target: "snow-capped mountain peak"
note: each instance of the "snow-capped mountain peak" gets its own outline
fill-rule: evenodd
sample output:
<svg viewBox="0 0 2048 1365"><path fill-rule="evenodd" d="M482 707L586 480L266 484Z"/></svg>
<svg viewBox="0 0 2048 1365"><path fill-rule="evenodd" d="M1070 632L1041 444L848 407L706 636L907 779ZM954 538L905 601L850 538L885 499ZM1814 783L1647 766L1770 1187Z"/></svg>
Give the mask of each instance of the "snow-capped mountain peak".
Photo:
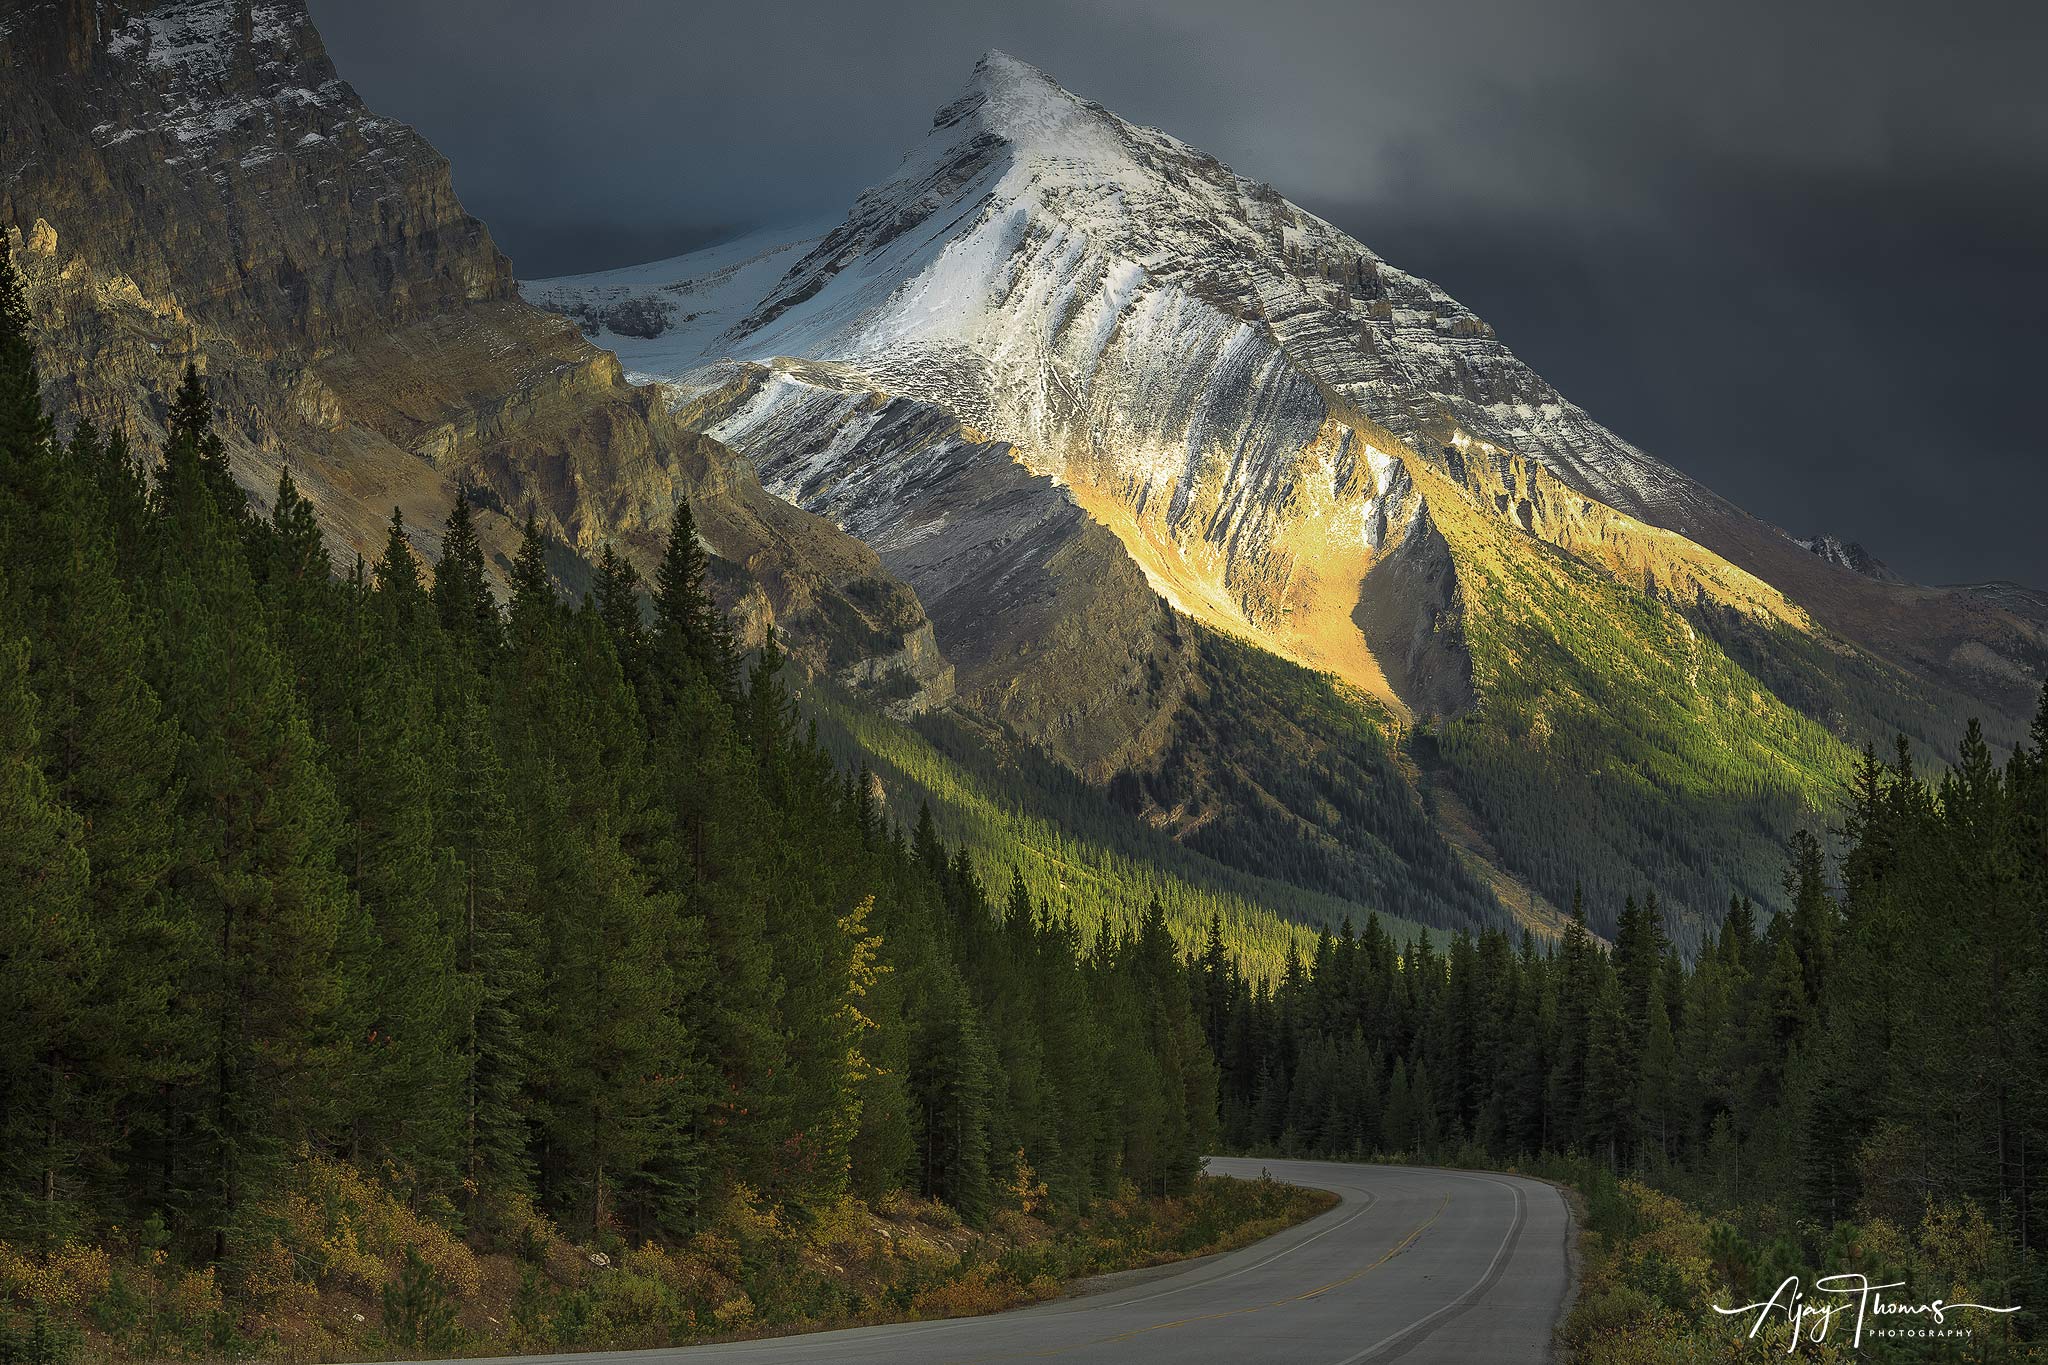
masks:
<svg viewBox="0 0 2048 1365"><path fill-rule="evenodd" d="M1002 51L992 48L979 59L963 95L940 110L934 121L934 135L963 126L1001 138L1015 147L1112 170L1128 162L1124 144L1117 134L1120 121L1101 108L1073 96L1043 71Z"/></svg>
<svg viewBox="0 0 2048 1365"><path fill-rule="evenodd" d="M1487 325L1431 283L1393 268L1353 237L1173 136L1130 123L1063 88L1035 66L991 51L890 177L861 194L847 215L716 337L604 336L633 372L678 375L711 360L826 362L850 391L892 394L952 415L1037 475L1053 480L1119 536L1159 593L1185 610L1235 631L1271 636L1283 651L1350 676L1397 707L1405 684L1386 678L1349 619L1364 574L1423 518L1426 499L1407 465L1420 458L1527 533L1542 495L1506 470L1518 458L1583 498L1637 517L1669 516L1688 502L1693 485L1593 423L1505 350ZM774 383L714 433L745 449L752 429L792 442L787 384ZM612 307L597 280L530 284L527 294L583 318ZM852 456L841 425L802 468ZM646 331L636 311L619 332ZM704 277L726 268L707 255Z"/></svg>
<svg viewBox="0 0 2048 1365"><path fill-rule="evenodd" d="M1688 603L1706 600L1805 630L1812 622L1786 594L1812 580L1814 600L1856 630L1878 617L1813 578L1815 556L1604 428L1507 350L1486 323L1433 283L1389 265L1355 237L1171 135L1125 121L1007 53L988 52L903 161L811 247L775 254L779 277L752 302L720 305L721 330L680 347L663 337L607 336L631 371L681 379L679 403L721 393L709 431L757 458L774 489L846 524L882 524L891 509L861 501L918 495L916 451L891 447L895 435L956 423L961 460L1009 459L1057 486L1118 538L1159 595L1191 615L1347 677L1402 711L1454 711L1469 701L1454 630L1464 580L1499 582L1475 565L1557 549L1629 587ZM591 292L572 281L528 285L528 294L582 317ZM726 360L774 366L772 378L730 389L733 371L701 368ZM878 423L873 416L894 399L914 405L920 419ZM665 271L690 285L688 257Z"/></svg>
<svg viewBox="0 0 2048 1365"><path fill-rule="evenodd" d="M1453 432L1534 457L1572 487L1631 514L1677 524L1695 491L1688 481L1602 429L1507 352L1484 322L1431 283L1393 268L1355 238L1169 134L1129 123L1006 52L990 51L891 177L862 194L844 220L709 351L757 359L786 355L870 365L887 385L958 406L965 418L1058 462L1085 416L1080 389L1119 336L1185 340L1183 326L1228 338L1241 361L1257 352L1286 389L1309 391L1289 411L1340 404L1362 411L1420 450L1433 453Z"/></svg>

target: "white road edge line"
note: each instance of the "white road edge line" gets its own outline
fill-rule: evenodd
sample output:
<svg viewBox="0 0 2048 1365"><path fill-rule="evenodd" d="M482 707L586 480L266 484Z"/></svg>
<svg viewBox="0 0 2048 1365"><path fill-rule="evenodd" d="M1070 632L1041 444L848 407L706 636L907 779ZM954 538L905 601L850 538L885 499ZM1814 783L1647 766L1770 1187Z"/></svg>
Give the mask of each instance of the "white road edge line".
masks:
<svg viewBox="0 0 2048 1365"><path fill-rule="evenodd" d="M712 1343L697 1346L645 1348L626 1352L590 1353L577 1357L594 1365L604 1365L611 1361L628 1361L685 1350L723 1353L731 1360L751 1354L771 1354L805 1337L823 1337L841 1331L869 1334L868 1341L891 1337L919 1337L985 1324L992 1318L1008 1314L980 1314L961 1317L828 1330L822 1333L799 1333L738 1342ZM1347 1187L1363 1197L1363 1205L1350 1215L1264 1259L1221 1275L1129 1300L1109 1295L1079 1301L1060 1316L1125 1307L1217 1284L1269 1265L1344 1227L1371 1210L1379 1196L1355 1185ZM517 1357L451 1362L451 1365L529 1365ZM1038 1304L1008 1311L1015 1314L1064 1307L1057 1304Z"/></svg>
<svg viewBox="0 0 2048 1365"><path fill-rule="evenodd" d="M1193 1290L1211 1287L1271 1264L1346 1226L1368 1212L1378 1201L1378 1196L1371 1192L1360 1189L1365 1201L1358 1210L1336 1223L1264 1259L1221 1275L1162 1290L1149 1295L1126 1299L1107 1297L1099 1303L1084 1303L1074 1311L1096 1311L1110 1307L1122 1308Z"/></svg>
<svg viewBox="0 0 2048 1365"><path fill-rule="evenodd" d="M1484 1272L1472 1286L1429 1314L1405 1326L1368 1347L1339 1361L1335 1365L1358 1365L1380 1351L1461 1305L1485 1284L1506 1251L1520 1225L1520 1215L1524 1200L1519 1186L1487 1176L1468 1175L1463 1178L1485 1181L1509 1190L1514 1197L1517 1214Z"/></svg>
<svg viewBox="0 0 2048 1365"><path fill-rule="evenodd" d="M956 1318L833 1329L817 1333L799 1333L741 1341L541 1356L454 1359L444 1365L548 1365L553 1362L607 1365L640 1362L681 1352L702 1352L705 1359L743 1360L751 1356L776 1353L808 1338L818 1340L843 1333L857 1334L869 1343L916 1338L987 1324L992 1318L1010 1314L984 1314ZM1342 1228L1371 1211L1380 1197L1362 1186L1344 1186L1364 1197L1362 1206L1347 1217L1263 1259L1222 1275L1132 1299L1118 1299L1108 1294L1093 1302L1082 1300L1072 1311L1077 1313L1115 1307L1125 1307L1221 1283L1276 1262ZM1514 1233L1514 1222L1479 1280L1442 1307L1335 1365L1355 1365L1458 1306L1490 1277ZM1357 1163L1373 1168L1483 1181L1511 1190L1519 1208L1524 1199L1518 1186L1492 1177L1435 1168L1375 1167L1373 1163ZM1010 1311L1019 1315L1058 1306L1041 1303Z"/></svg>

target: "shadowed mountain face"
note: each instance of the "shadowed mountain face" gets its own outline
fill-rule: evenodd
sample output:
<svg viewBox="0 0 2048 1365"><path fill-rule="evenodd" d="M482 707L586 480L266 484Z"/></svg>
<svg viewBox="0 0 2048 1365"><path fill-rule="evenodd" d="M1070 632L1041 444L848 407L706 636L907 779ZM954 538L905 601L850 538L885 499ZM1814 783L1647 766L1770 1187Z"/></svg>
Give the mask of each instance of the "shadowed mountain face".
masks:
<svg viewBox="0 0 2048 1365"><path fill-rule="evenodd" d="M763 492L748 466L709 438L687 431L564 320L520 301L506 260L452 192L448 164L414 131L370 112L337 74L299 0L168 0L164 3L13 0L0 8L0 50L10 77L0 92L0 217L27 278L50 404L66 424L84 416L150 450L160 435L165 399L188 361L206 372L240 480L267 501L286 457L341 554L376 549L395 505L428 558L457 485L476 488L486 540L502 563L526 514L576 551L591 554L608 538L650 568L680 496L692 497L709 548L753 579L734 601L754 632L775 621L810 664L862 680L903 674L891 695L943 700L951 683L916 598L859 541Z"/></svg>
<svg viewBox="0 0 2048 1365"><path fill-rule="evenodd" d="M1163 600L1207 626L1339 679L1409 737L1407 769L1470 851L1536 900L1568 895L1576 861L1601 899L1655 888L1683 923L1711 919L1731 888L1776 903L1775 842L1834 807L1852 747L1899 729L1939 746L1975 711L1999 734L2016 734L2048 659L2048 621L2029 594L1905 585L1860 557L1792 539L1607 431L1521 363L1482 322L1435 285L1400 271L1353 238L1166 134L1130 125L1002 53L990 53L891 179L863 194L838 226L597 276L528 284L527 297L572 313L636 373L668 379L681 416L754 458L768 486L869 540L939 611L939 645L960 662L966 695L984 697L1085 771L1147 770L1192 694L1175 686L1101 706L1120 660L1167 659L1135 610L1103 614L1108 573L1063 578L1049 568L1106 529ZM1068 731L1013 704L1079 679L1090 719ZM1016 647L1065 618L1091 620L1088 637L1045 652ZM1089 515L1085 522L1043 512L1055 490Z"/></svg>

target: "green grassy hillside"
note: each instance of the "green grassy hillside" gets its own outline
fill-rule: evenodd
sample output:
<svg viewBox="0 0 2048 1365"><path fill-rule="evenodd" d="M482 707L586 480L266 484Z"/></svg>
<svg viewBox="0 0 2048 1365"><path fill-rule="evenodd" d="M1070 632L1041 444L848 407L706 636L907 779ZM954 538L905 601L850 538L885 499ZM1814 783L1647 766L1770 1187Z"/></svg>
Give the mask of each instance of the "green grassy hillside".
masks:
<svg viewBox="0 0 2048 1365"><path fill-rule="evenodd" d="M1809 699L1837 697L1819 659L1792 651L1763 627L1745 628L1741 637L1754 657L1771 661L1774 687L1731 658L1718 639L1669 602L1630 588L1560 552L1533 549L1499 558L1499 575L1467 586L1466 631L1479 703L1475 711L1414 740L1420 761L1448 765L1457 790L1478 814L1507 861L1548 897L1562 901L1583 881L1588 903L1610 913L1627 895L1657 892L1680 946L1690 952L1735 891L1773 909L1785 899L1780 883L1785 840L1796 827L1824 828L1845 801L1855 754L1843 736L1780 696L1796 682ZM1859 718L1838 713L1834 722L1847 732Z"/></svg>
<svg viewBox="0 0 2048 1365"><path fill-rule="evenodd" d="M913 724L889 719L825 686L813 686L805 696L827 748L849 767L864 762L880 781L891 816L906 826L915 821L921 803L929 801L942 839L970 848L985 880L1000 891L1016 867L1033 896L1072 918L1087 938L1104 928L1132 926L1151 898L1158 896L1174 936L1184 949L1199 946L1213 914L1221 919L1226 942L1248 972L1263 977L1278 970L1292 941L1307 958L1321 928L1338 929L1346 917L1361 928L1368 912L1377 911L1385 928L1401 942L1428 933L1441 945L1444 934L1374 906L1226 866L1131 818L1070 773L1026 748L994 744L947 713L924 717Z"/></svg>

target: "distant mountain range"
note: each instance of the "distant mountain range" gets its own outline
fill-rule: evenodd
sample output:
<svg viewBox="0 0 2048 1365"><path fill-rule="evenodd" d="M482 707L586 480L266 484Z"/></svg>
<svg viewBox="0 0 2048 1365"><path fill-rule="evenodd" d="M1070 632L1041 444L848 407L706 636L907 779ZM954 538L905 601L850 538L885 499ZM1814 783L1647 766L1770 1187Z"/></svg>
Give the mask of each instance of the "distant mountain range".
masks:
<svg viewBox="0 0 2048 1365"><path fill-rule="evenodd" d="M564 587L608 539L647 564L678 497L690 497L750 639L773 621L822 683L977 782L1037 811L1084 805L1106 845L1185 850L1184 878L1312 897L1322 918L1372 908L1447 927L1511 917L1550 930L1580 882L1597 928L1631 895L1656 891L1678 941L1690 944L1736 892L1776 906L1783 837L1833 816L1856 748L1898 732L1945 750L1972 713L1999 739L2019 734L2048 665L2048 597L2010 585L1937 588L1901 582L1860 546L1792 538L1610 433L1531 371L1468 309L1325 222L1168 135L1129 124L1009 56L990 52L893 176L861 196L842 221L747 238L667 262L520 286L423 138L368 111L331 67L301 2L54 3L8 9L0 207L30 281L54 407L152 440L178 370L199 360L233 429L236 474L265 498L287 454L338 547L366 548L397 503L426 550L457 485L477 488L498 553L529 511L561 542ZM894 801L960 799L932 760L893 766Z"/></svg>

